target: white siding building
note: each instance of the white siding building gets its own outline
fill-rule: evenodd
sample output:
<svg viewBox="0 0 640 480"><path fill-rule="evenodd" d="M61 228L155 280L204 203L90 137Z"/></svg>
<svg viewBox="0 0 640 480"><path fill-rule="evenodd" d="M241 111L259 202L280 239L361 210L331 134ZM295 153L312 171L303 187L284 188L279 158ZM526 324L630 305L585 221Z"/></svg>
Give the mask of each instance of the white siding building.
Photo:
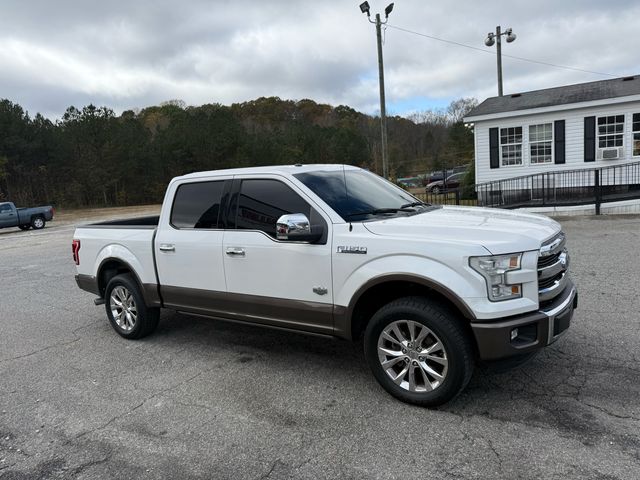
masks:
<svg viewBox="0 0 640 480"><path fill-rule="evenodd" d="M475 139L475 163L477 184L539 173L564 170L591 169L640 161L640 76L634 76L495 97L487 99L470 112L464 120L468 124L473 124Z"/></svg>

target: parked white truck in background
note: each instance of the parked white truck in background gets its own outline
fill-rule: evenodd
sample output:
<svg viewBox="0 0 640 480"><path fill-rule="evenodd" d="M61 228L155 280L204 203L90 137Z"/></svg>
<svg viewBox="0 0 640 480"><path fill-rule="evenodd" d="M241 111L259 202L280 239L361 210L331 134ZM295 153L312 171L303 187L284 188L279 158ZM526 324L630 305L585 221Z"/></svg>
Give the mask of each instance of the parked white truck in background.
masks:
<svg viewBox="0 0 640 480"><path fill-rule="evenodd" d="M297 165L203 172L177 177L170 182L159 217L100 223L77 228L72 245L79 287L97 295L96 304L105 303L108 318L116 332L126 338L141 338L156 329L161 307L189 313L353 339L364 337L364 353L376 379L387 391L403 401L431 407L447 402L466 387L477 360L491 360L528 354L554 342L568 328L577 302L577 292L568 274L569 259L559 223L545 217L494 209L429 206L387 181L359 168L339 165Z"/></svg>

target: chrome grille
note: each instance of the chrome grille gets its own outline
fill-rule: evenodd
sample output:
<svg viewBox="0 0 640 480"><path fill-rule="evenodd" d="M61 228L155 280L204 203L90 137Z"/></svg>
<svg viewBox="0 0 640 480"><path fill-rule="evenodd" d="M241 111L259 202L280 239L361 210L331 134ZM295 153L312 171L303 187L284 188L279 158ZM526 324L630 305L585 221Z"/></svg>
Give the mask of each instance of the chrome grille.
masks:
<svg viewBox="0 0 640 480"><path fill-rule="evenodd" d="M553 299L563 291L568 280L569 255L565 247L565 236L562 231L555 236L544 242L541 247L537 266L538 272L538 278L539 300L540 304L546 303Z"/></svg>

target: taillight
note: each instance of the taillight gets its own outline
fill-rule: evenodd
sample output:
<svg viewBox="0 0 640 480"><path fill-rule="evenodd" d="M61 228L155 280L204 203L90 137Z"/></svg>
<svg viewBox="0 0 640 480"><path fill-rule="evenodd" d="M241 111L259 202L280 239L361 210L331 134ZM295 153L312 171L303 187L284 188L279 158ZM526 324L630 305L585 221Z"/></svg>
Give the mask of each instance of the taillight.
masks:
<svg viewBox="0 0 640 480"><path fill-rule="evenodd" d="M79 256L79 252L81 245L81 244L80 240L74 239L72 242L72 249L73 259L76 265L79 265L80 261Z"/></svg>
<svg viewBox="0 0 640 480"><path fill-rule="evenodd" d="M55 214L55 208L52 207L51 210L51 212L52 218Z"/></svg>

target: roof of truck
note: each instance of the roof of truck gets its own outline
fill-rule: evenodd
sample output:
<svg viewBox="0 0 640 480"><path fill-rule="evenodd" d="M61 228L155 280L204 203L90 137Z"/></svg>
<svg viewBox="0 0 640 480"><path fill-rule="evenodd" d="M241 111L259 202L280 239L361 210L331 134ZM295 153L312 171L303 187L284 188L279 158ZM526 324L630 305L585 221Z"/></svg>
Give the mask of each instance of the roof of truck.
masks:
<svg viewBox="0 0 640 480"><path fill-rule="evenodd" d="M293 165L284 165L266 166L229 169L206 171L190 173L176 178L177 179L186 179L216 176L223 176L246 174L263 174L267 173L278 174L293 175L299 173L303 173L322 170L323 171L333 171L345 169L353 170L359 168L350 165L334 164L297 164Z"/></svg>

